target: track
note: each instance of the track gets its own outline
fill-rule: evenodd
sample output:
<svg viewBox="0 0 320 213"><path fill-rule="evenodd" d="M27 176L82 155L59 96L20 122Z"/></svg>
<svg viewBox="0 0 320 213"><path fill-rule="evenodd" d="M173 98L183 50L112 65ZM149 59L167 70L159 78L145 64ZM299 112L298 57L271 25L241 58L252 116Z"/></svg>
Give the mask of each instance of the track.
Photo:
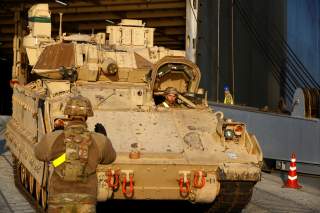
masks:
<svg viewBox="0 0 320 213"><path fill-rule="evenodd" d="M224 181L221 185L220 193L216 199L213 203L212 207L210 207L208 211L209 213L214 212L241 212L246 206L250 201L252 196L253 190L253 188L256 182L238 182Z"/></svg>
<svg viewBox="0 0 320 213"><path fill-rule="evenodd" d="M43 197L45 197L41 194L38 194L42 192L36 189L36 187L37 183L33 180L33 184L36 184L31 187L30 179L30 174L23 166L15 156L12 156L12 164L14 180L16 186L21 193L36 211L36 212L41 213L45 213L46 203L46 196L44 200ZM25 175L25 178L21 177ZM43 190L45 189L40 189Z"/></svg>

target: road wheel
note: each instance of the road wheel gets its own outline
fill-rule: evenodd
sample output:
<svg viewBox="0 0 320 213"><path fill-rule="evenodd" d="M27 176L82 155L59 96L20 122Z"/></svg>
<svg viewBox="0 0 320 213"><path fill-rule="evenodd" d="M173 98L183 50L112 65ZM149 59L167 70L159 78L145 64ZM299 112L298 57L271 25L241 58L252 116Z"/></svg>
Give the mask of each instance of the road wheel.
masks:
<svg viewBox="0 0 320 213"><path fill-rule="evenodd" d="M29 191L31 194L32 196L34 191L34 186L35 180L32 174L30 172L28 177L29 185Z"/></svg>
<svg viewBox="0 0 320 213"><path fill-rule="evenodd" d="M246 206L250 201L252 196L254 186L256 182L246 181L222 181L221 184L220 192L218 196L207 210L208 213L217 212L241 212Z"/></svg>
<svg viewBox="0 0 320 213"><path fill-rule="evenodd" d="M45 188L41 188L41 204L44 210L46 208L47 202L47 192Z"/></svg>
<svg viewBox="0 0 320 213"><path fill-rule="evenodd" d="M41 187L39 183L37 182L36 181L35 193L35 197L38 203L40 203L41 193Z"/></svg>
<svg viewBox="0 0 320 213"><path fill-rule="evenodd" d="M23 186L27 188L27 171L23 164L20 164L20 180Z"/></svg>

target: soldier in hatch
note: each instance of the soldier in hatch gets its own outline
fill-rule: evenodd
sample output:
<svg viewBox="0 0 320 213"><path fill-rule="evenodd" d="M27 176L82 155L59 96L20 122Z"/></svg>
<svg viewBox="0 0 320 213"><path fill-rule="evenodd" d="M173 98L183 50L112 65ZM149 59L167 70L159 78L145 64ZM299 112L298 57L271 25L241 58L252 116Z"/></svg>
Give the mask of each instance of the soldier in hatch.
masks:
<svg viewBox="0 0 320 213"><path fill-rule="evenodd" d="M159 105L166 108L171 108L180 107L180 106L177 102L177 100L178 92L176 88L172 87L168 87L164 92L165 99L166 100Z"/></svg>
<svg viewBox="0 0 320 213"><path fill-rule="evenodd" d="M53 173L50 179L49 188L48 213L63 212L82 212L91 213L96 211L97 183L96 170L97 164L108 164L113 162L116 158L116 154L109 139L103 134L91 132L87 130L86 120L88 116L93 116L92 106L88 99L79 95L69 99L65 108L64 114L69 116L69 120L65 126L64 130L57 130L51 133L46 134L36 146L34 151L38 160L43 161L51 161L53 165L54 169Z"/></svg>

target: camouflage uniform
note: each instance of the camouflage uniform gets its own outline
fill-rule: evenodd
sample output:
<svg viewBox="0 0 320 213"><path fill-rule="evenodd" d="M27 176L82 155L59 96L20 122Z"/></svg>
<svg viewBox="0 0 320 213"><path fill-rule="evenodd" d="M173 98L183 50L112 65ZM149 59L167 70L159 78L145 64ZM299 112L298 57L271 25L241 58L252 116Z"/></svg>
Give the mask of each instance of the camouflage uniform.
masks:
<svg viewBox="0 0 320 213"><path fill-rule="evenodd" d="M224 87L224 92L225 96L224 100L224 104L228 104L233 105L234 103L233 98L231 94L228 86L226 84Z"/></svg>
<svg viewBox="0 0 320 213"><path fill-rule="evenodd" d="M89 100L81 96L78 96L69 100L65 109L65 114L69 115L71 120L67 124L64 130L59 130L46 134L39 143L35 146L35 156L42 161L52 161L54 166L54 170L50 178L49 186L48 209L48 213L63 212L95 212L95 208L97 192L97 179L95 171L98 164L107 164L111 163L115 160L116 154L109 139L102 134L88 131L86 123L78 118L85 118L93 115L92 109ZM56 163L60 158L63 159L59 164ZM65 156L64 159L60 157Z"/></svg>
<svg viewBox="0 0 320 213"><path fill-rule="evenodd" d="M234 103L233 98L230 92L228 91L226 92L225 93L224 104L226 104L233 105Z"/></svg>

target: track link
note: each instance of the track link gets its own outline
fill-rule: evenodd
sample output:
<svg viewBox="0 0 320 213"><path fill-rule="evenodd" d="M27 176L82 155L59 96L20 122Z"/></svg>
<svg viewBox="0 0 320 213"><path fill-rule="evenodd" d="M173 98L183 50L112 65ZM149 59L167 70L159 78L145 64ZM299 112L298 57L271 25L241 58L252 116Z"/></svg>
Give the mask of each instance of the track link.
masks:
<svg viewBox="0 0 320 213"><path fill-rule="evenodd" d="M12 157L13 161L12 163L14 179L15 184L18 189L21 193L31 205L36 211L38 213L43 213L47 212L45 210L39 203L35 198L25 187L21 182L21 177L19 169L19 161L13 154Z"/></svg>
<svg viewBox="0 0 320 213"><path fill-rule="evenodd" d="M257 182L243 181L222 181L221 184L221 188L220 193L213 203L211 205L206 212L210 213L217 212L241 212L246 206L250 201L252 196L254 186Z"/></svg>

